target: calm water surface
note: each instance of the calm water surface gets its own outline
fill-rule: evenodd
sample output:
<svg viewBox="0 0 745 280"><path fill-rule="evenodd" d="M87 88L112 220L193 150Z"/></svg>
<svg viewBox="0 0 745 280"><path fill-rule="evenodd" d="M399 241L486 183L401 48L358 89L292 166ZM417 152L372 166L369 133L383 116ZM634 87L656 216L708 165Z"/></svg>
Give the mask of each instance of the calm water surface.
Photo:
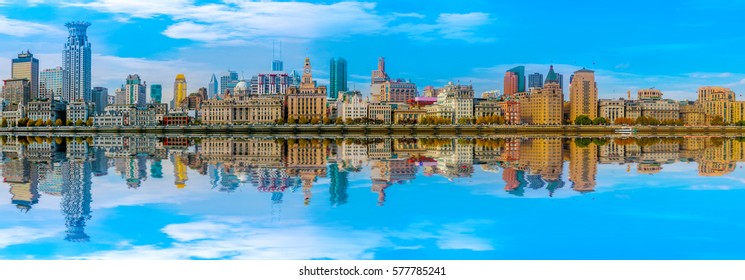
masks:
<svg viewBox="0 0 745 280"><path fill-rule="evenodd" d="M742 168L745 157L744 139L708 138L522 139L314 139L220 138L202 139L121 136L84 138L2 137L2 191L0 195L0 258L5 259L745 259L745 173Z"/></svg>

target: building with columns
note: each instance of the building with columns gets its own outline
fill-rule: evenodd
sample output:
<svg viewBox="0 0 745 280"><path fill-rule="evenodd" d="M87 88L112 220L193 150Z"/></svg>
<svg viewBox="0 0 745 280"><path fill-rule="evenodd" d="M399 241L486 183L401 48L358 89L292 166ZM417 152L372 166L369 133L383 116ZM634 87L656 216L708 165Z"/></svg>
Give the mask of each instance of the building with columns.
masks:
<svg viewBox="0 0 745 280"><path fill-rule="evenodd" d="M299 87L292 86L288 88L286 96L287 112L287 120L291 119L298 120L302 118L309 120L315 119L320 120L327 116L326 103L326 86L316 86L312 76L312 68L310 63L310 59L306 57L303 69L302 79Z"/></svg>

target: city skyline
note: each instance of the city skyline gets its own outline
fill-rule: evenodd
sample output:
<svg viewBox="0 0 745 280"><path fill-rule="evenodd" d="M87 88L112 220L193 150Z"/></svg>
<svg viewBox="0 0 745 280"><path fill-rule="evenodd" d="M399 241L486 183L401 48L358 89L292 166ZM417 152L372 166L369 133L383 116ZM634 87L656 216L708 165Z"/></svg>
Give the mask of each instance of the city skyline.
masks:
<svg viewBox="0 0 745 280"><path fill-rule="evenodd" d="M669 98L694 100L697 87L709 85L730 87L737 92L743 91L745 75L736 70L737 60L730 59L737 52L715 43L727 39L736 24L729 24L732 19L691 25L684 20L664 17L653 20L663 22L668 32L663 33L647 30L623 31L603 18L625 17L636 12L624 8L611 14L592 13L585 8L575 11L560 9L566 14L581 13L597 22L585 37L589 43L580 48L559 37L556 46L550 51L538 51L528 46L519 49L508 42L534 25L543 24L544 20L523 21L493 7L519 9L525 4L475 2L467 7L458 7L456 3L442 2L420 11L419 6L407 1L394 5L390 2L368 3L345 2L326 4L299 2L243 3L242 10L217 3L224 15L246 15L249 9L262 10L281 5L289 11L272 15L307 27L290 30L268 26L263 33L228 36L221 31L235 31L240 26L220 21L208 21L203 24L194 23L195 14L204 4L179 3L181 10L158 3L134 1L124 4L103 0L65 5L35 1L33 5L1 4L7 12L1 15L0 36L9 42L0 51L1 60L9 60L23 50L31 50L40 61L40 69L47 69L62 65L59 54L64 40L64 21L90 20L89 40L93 45L93 85L115 89L128 74L139 74L143 80L164 85L164 101L172 100L170 82L175 74L184 73L197 88L206 87L212 74L230 68L248 76L271 69L273 39L282 39L284 71L301 69L302 57L309 56L315 61L325 61L341 56L350 61L350 88L363 89L378 56L388 57L390 76L410 78L421 89L426 85L441 86L450 81L472 82L477 93L501 88L504 71L518 65L526 65L526 73L545 73L551 63L558 73L571 73L584 67L596 71L600 98L622 98L627 91L655 87L665 91ZM745 5L734 3L687 1L678 7L681 18L692 18L701 10L735 15L745 9ZM437 58L456 59L461 63L455 67L425 68L420 65ZM330 11L343 11L355 17L331 20L315 15ZM319 85L328 84L329 72L323 67L315 70ZM147 38L156 44L130 45L132 35ZM574 19L558 22L559 29L567 29L577 24ZM604 29L617 31L614 38L600 38ZM45 11L58 11L59 17L46 18L39 16ZM384 29L365 27L364 23L379 23ZM244 23L250 26L265 26L263 21ZM200 28L192 34L183 31L189 27ZM0 74L9 77L9 69L2 68ZM454 46L460 50L455 53L446 51ZM396 41L395 46L385 46L387 41ZM77 13L83 14L82 19L69 16ZM653 11L664 7L653 5L649 9ZM351 18L359 19L360 23L350 24ZM287 14L302 15L293 20ZM132 28L142 31L129 34ZM505 25L518 27L510 31Z"/></svg>

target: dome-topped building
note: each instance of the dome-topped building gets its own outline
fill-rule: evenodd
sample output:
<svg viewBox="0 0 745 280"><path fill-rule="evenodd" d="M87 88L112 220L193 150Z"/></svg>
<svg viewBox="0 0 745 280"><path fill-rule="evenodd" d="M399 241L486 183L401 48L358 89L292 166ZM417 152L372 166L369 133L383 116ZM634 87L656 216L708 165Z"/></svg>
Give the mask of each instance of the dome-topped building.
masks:
<svg viewBox="0 0 745 280"><path fill-rule="evenodd" d="M244 80L240 80L239 83L237 83L234 89L234 95L246 95L250 94L250 87L248 83Z"/></svg>

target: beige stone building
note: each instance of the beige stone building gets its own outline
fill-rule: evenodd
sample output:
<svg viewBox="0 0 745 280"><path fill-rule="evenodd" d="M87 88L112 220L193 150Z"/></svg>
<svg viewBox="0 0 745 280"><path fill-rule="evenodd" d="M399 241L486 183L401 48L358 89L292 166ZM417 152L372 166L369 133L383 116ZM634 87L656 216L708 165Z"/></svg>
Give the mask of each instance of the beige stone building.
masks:
<svg viewBox="0 0 745 280"><path fill-rule="evenodd" d="M301 83L299 87L292 86L288 88L286 97L287 111L287 119L293 119L298 120L304 117L309 120L316 119L320 121L327 116L326 99L326 86L316 86L316 84L312 79L312 70L309 58L306 58Z"/></svg>
<svg viewBox="0 0 745 280"><path fill-rule="evenodd" d="M619 118L626 118L626 101L622 99L614 100L616 99L600 99L598 102L598 108L599 116L604 118L610 123L614 123L615 120Z"/></svg>
<svg viewBox="0 0 745 280"><path fill-rule="evenodd" d="M570 86L570 121L574 121L578 116L583 115L587 116L591 119L598 117L598 91L595 79L594 71L585 69L584 68L575 72L574 73Z"/></svg>
<svg viewBox="0 0 745 280"><path fill-rule="evenodd" d="M521 106L520 111L520 118L522 123L537 125L562 125L563 93L558 78L552 66L548 74L543 88L533 88L529 96L520 99Z"/></svg>
<svg viewBox="0 0 745 280"><path fill-rule="evenodd" d="M383 121L383 123L388 124L392 123L392 119L393 109L391 104L368 104L368 118L370 119Z"/></svg>
<svg viewBox="0 0 745 280"><path fill-rule="evenodd" d="M280 95L257 95L249 94L250 91L248 85L245 81L240 81L233 90L233 94L221 99L214 98L202 102L201 107L201 119L204 124L245 124L268 123L273 123L283 117L283 105L284 97Z"/></svg>

